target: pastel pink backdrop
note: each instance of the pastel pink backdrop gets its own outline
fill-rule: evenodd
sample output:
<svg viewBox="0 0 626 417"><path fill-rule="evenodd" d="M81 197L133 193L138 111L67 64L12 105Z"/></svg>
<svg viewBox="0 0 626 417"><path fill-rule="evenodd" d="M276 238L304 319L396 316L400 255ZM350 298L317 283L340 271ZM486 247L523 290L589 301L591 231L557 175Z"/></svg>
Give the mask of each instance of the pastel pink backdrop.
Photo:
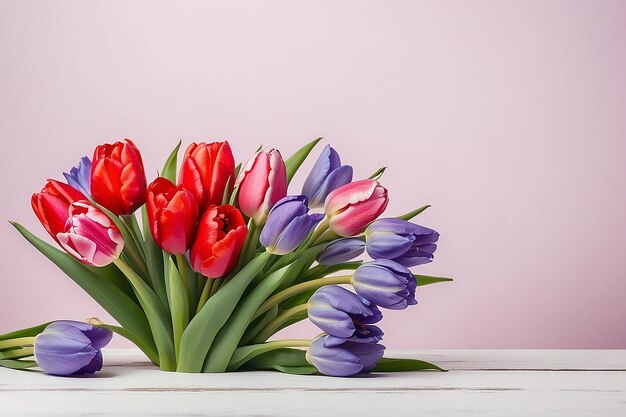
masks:
<svg viewBox="0 0 626 417"><path fill-rule="evenodd" d="M435 263L415 269L421 273L453 276L456 282L418 290L419 306L403 312L388 312L383 323L387 347L445 348L626 348L626 264L623 247L626 228L626 1L527 1L419 2L409 1L157 2L9 1L0 1L0 176L3 180L0 220L16 219L40 235L45 233L30 210L30 196L50 177L57 178L101 142L130 137L141 147L151 180L176 140L230 140L238 159L246 159L260 143L277 147L288 155L306 141L323 135L355 169L356 177L366 176L383 164L390 167L383 179L392 199L387 214L400 214L427 202L434 206L417 220L442 232ZM7 222L0 224L0 333L52 319L109 318L80 289L29 246ZM293 336L312 336L317 331L308 323L288 332ZM293 182L300 186L310 162Z"/></svg>

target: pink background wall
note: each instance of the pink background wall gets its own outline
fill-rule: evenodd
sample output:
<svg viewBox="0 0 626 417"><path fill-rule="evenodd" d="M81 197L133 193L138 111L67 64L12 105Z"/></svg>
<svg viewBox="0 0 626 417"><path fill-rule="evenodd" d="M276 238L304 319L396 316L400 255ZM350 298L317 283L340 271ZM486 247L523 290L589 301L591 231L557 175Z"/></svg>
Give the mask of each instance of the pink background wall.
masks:
<svg viewBox="0 0 626 417"><path fill-rule="evenodd" d="M626 263L623 244L626 231L626 1L360 2L177 2L41 2L1 0L0 7L0 174L3 179L0 220L17 219L42 236L44 232L30 209L29 198L50 177L58 177L99 143L125 137L133 138L141 148L151 174L157 170L175 141L230 139L238 159L245 159L261 143L278 147L287 155L313 137L325 136L362 178L383 164L391 166L382 181L390 190L389 214L400 214L426 202L434 206L418 220L443 234L435 262L415 271L456 277L454 284L429 287L418 292L420 306L403 312L388 312L384 324L387 347L517 347L626 348ZM56 318L108 317L104 312L3 222L0 226L0 332ZM291 335L313 335L314 329L304 324Z"/></svg>

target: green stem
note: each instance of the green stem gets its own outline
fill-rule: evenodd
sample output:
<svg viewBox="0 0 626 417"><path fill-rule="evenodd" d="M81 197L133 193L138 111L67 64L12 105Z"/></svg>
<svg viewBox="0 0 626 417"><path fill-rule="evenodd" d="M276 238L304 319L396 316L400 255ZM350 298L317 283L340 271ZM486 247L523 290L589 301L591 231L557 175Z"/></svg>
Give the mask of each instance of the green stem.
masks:
<svg viewBox="0 0 626 417"><path fill-rule="evenodd" d="M267 299L259 308L253 318L256 318L277 304L290 297L305 291L319 288L326 285L343 284L351 284L352 275L345 275L341 276L320 278L295 285L282 291Z"/></svg>
<svg viewBox="0 0 626 417"><path fill-rule="evenodd" d="M348 262L332 265L318 265L310 269L304 273L301 278L302 281L307 281L325 276L330 274L336 272L344 270L356 270L364 262L360 261L356 261L352 262Z"/></svg>
<svg viewBox="0 0 626 417"><path fill-rule="evenodd" d="M173 342L171 332L171 321L168 314L164 309L159 299L149 286L136 274L137 273L119 258L113 262L126 276L135 290L138 298L148 320L158 350L160 367L164 370L176 370L176 363Z"/></svg>
<svg viewBox="0 0 626 417"><path fill-rule="evenodd" d="M183 282L184 286L189 289L189 278L187 273L187 269L186 265L187 261L184 255L176 255L175 258L176 256L177 267Z"/></svg>
<svg viewBox="0 0 626 417"><path fill-rule="evenodd" d="M206 281L201 294L200 299L197 306L196 313L197 314L199 313L206 302L208 301L213 285L216 280L211 278L205 277Z"/></svg>
<svg viewBox="0 0 626 417"><path fill-rule="evenodd" d="M212 280L214 281L214 282L212 286L211 291L209 295L209 299L217 293L218 291L226 282L224 277L220 277Z"/></svg>
<svg viewBox="0 0 626 417"><path fill-rule="evenodd" d="M307 246L311 246L316 244L321 235L328 229L329 222L329 218L325 217L319 224L315 230L313 234L307 243Z"/></svg>
<svg viewBox="0 0 626 417"><path fill-rule="evenodd" d="M29 347L27 348L14 349L6 351L0 351L0 359L17 359L26 357L33 356L34 352L34 347Z"/></svg>
<svg viewBox="0 0 626 417"><path fill-rule="evenodd" d="M265 343L266 347L271 347L271 351L272 350L283 348L294 347L309 347L313 341L306 339L285 339L283 340L278 340Z"/></svg>
<svg viewBox="0 0 626 417"><path fill-rule="evenodd" d="M5 340L0 341L0 349L4 349L22 346L32 346L34 342L35 337L20 337L22 338L17 338Z"/></svg>
<svg viewBox="0 0 626 417"><path fill-rule="evenodd" d="M305 304L299 305L286 310L280 314L273 320L266 325L258 334L253 341L253 343L261 343L265 341L270 337L286 322L292 317L298 314L308 310L310 304L306 303Z"/></svg>

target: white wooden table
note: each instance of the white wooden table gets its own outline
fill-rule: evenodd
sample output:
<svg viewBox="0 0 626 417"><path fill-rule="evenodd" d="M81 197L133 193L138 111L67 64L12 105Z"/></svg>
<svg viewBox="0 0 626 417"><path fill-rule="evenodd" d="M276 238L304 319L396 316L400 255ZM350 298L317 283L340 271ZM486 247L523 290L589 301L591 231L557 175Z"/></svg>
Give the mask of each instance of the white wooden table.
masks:
<svg viewBox="0 0 626 417"><path fill-rule="evenodd" d="M181 374L160 372L136 351L123 349L105 349L105 368L95 377L67 378L50 376L35 372L0 369L0 416L116 416L133 415L156 416L193 416L208 415L231 416L386 416L390 415L499 416L626 416L626 350L443 350L388 352L393 355L418 358L434 362L450 370L446 373L431 372L382 374L352 378L334 378L318 376L294 376L271 372L253 372L222 374Z"/></svg>

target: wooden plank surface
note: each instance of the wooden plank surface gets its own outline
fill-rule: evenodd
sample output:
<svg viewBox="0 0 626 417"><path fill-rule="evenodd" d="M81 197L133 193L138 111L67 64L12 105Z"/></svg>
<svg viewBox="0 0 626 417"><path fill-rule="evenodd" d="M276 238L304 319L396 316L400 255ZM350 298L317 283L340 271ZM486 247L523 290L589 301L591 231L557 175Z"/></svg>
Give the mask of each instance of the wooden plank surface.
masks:
<svg viewBox="0 0 626 417"><path fill-rule="evenodd" d="M105 349L105 368L97 376L74 378L55 377L33 372L24 372L0 369L0 416L115 416L134 415L157 416L191 416L208 415L231 416L354 416L387 415L398 413L413 415L472 416L626 416L626 350L466 350L398 351L389 354L432 361L450 370L447 374L434 372L379 374L354 378L333 378L318 376L294 376L271 372L247 372L224 374L178 374L159 371L134 350Z"/></svg>

